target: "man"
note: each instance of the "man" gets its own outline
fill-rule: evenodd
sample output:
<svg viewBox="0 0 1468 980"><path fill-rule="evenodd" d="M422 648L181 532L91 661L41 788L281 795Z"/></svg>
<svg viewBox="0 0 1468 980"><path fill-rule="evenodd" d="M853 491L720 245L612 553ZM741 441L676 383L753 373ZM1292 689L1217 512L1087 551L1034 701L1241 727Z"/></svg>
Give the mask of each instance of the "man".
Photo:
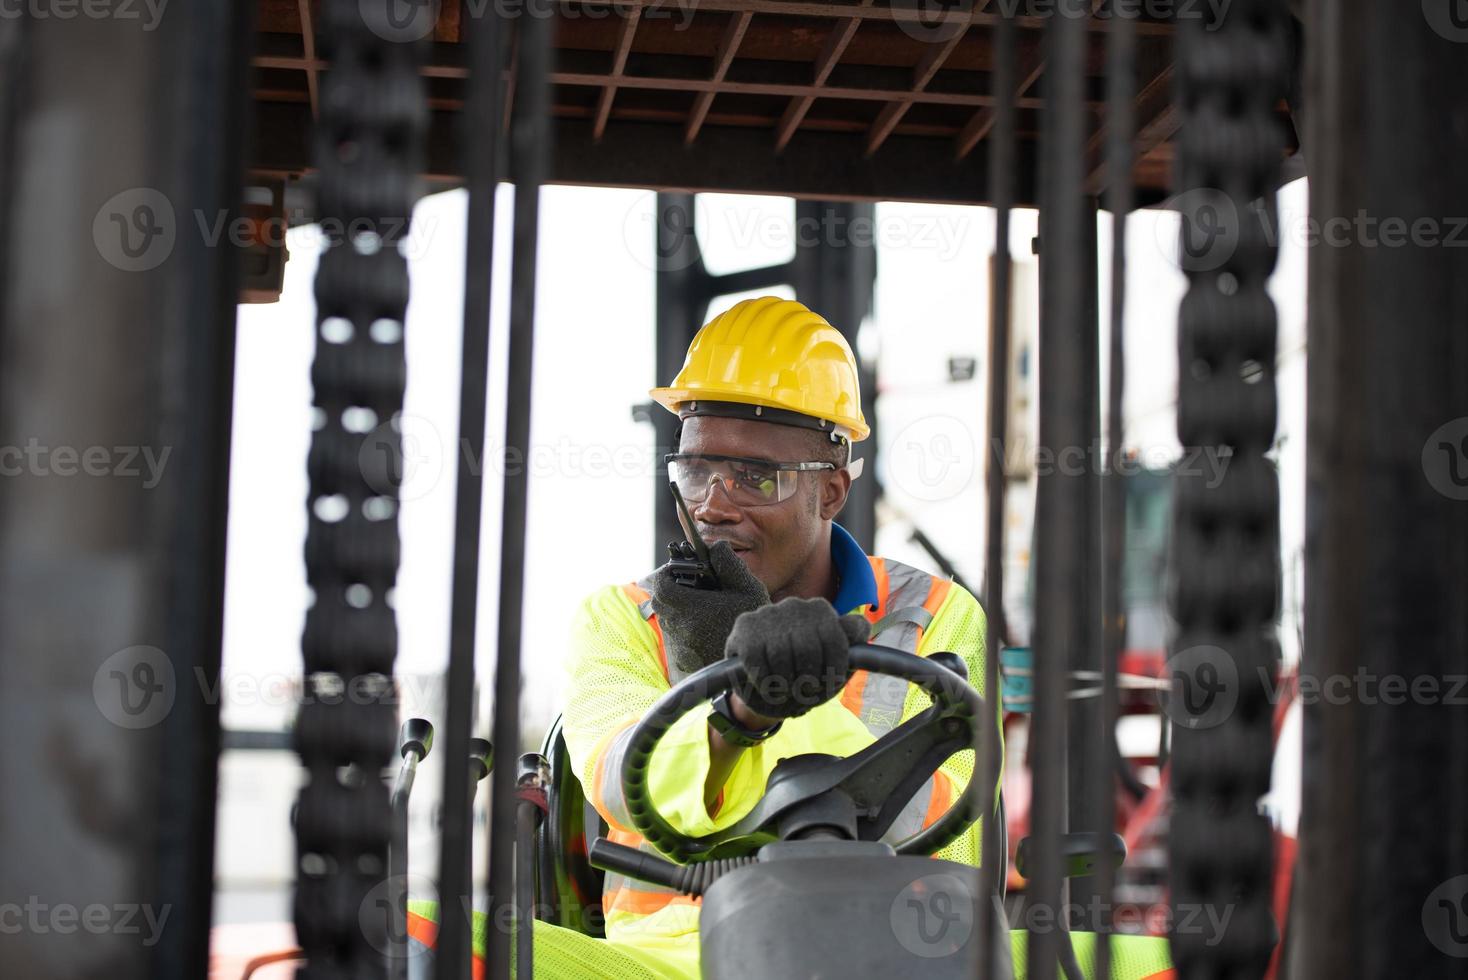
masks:
<svg viewBox="0 0 1468 980"><path fill-rule="evenodd" d="M946 650L960 655L979 694L985 694L985 616L976 599L961 587L898 562L867 556L835 520L861 467L851 459L851 445L870 434L861 412L855 360L843 337L823 319L797 302L764 297L739 303L700 329L675 382L651 395L681 419L678 452L668 456L669 474L688 504L697 533L707 542L720 589L706 591L677 584L666 565L634 584L606 587L585 600L572 625L563 731L576 773L614 842L653 850L632 828L619 776L632 727L675 682L727 656L744 664L744 682L706 711L689 712L664 735L648 767L648 791L659 812L672 826L695 838L732 825L752 810L779 759L811 752L851 756L928 705L928 696L897 678L848 672L849 645L869 639L923 656ZM698 899L608 872L603 893L606 941L546 923L535 923L536 976L544 978L615 978L619 980L696 980L699 976ZM973 752L951 757L908 803L886 836L893 843L909 838L943 814L972 776ZM1165 938L1114 935L1111 976L1117 980L1170 977ZM408 926L417 948L432 948L437 905L413 903ZM980 823L936 856L977 866ZM1074 932L1071 942L1088 978L1095 935ZM1025 978L1025 932L1016 930L1010 936L1016 980ZM475 970L480 972L486 922L475 912ZM431 958L417 956L409 965L425 978Z"/></svg>
<svg viewBox="0 0 1468 980"><path fill-rule="evenodd" d="M697 531L709 545L718 591L677 585L666 565L636 584L608 587L587 598L573 625L563 729L576 770L612 841L652 850L633 829L621 796L620 767L631 727L674 682L726 656L743 662L746 681L710 712L691 712L665 736L650 766L649 783L657 808L670 823L694 837L733 825L753 808L776 761L806 751L850 756L927 705L927 697L901 680L859 672L848 681L848 646L869 639L921 655L950 650L962 656L972 681L983 694L985 616L977 601L964 588L898 562L867 556L835 520L859 471L850 448L870 433L861 412L856 362L844 338L821 317L795 301L764 297L740 302L699 330L677 379L651 395L681 419L678 452L668 458L670 477L684 496ZM609 872L603 898L608 942L661 977L698 977L697 900ZM945 812L973 772L971 751L952 757L912 799L887 836L893 842L908 838ZM977 864L978 825L938 856Z"/></svg>

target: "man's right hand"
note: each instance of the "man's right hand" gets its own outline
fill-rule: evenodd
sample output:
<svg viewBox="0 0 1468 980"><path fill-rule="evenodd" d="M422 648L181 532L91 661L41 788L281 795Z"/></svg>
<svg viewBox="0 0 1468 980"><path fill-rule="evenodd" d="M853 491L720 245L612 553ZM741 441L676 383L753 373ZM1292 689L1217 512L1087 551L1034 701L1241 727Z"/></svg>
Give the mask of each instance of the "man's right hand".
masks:
<svg viewBox="0 0 1468 980"><path fill-rule="evenodd" d="M722 587L716 590L698 589L676 584L666 565L652 575L650 593L670 663L685 675L724 659L726 642L737 616L770 603L769 593L725 540L713 544L709 550L710 563Z"/></svg>

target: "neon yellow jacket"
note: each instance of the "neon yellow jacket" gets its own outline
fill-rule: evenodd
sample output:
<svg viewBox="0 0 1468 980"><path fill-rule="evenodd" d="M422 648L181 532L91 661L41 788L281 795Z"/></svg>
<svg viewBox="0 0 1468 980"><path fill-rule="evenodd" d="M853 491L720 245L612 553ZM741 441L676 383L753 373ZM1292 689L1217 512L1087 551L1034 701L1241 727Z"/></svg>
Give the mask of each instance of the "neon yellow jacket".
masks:
<svg viewBox="0 0 1468 980"><path fill-rule="evenodd" d="M610 827L608 837L620 843L652 849L632 828L621 798L620 775L622 753L632 726L680 676L668 663L657 620L643 584L601 588L583 603L572 624L563 727L571 758L587 796ZM649 784L655 805L669 823L690 836L702 836L733 824L749 812L762 795L769 774L780 759L807 752L852 755L931 703L926 694L900 680L858 671L841 696L786 724L768 742L741 753L711 817L702 800L709 764L706 711L691 711L665 735L650 765ZM985 616L977 600L962 587L898 562L864 556L843 529L833 524L833 554L843 581L838 605L860 579L868 586L855 591L868 601L837 611L863 613L873 624L875 642L925 655L938 651L955 651L965 660L971 682L983 695ZM698 976L698 899L608 873L603 896L607 939L663 976ZM893 842L907 838L940 816L966 785L974 767L972 751L953 756L910 802L887 836ZM938 853L941 858L977 865L980 829L977 823L967 834Z"/></svg>

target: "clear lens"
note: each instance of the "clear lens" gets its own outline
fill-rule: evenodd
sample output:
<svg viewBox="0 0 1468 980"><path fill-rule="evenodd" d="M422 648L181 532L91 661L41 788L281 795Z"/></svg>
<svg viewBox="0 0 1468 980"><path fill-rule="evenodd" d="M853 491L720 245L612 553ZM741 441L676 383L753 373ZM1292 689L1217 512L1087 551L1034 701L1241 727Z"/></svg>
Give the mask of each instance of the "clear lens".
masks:
<svg viewBox="0 0 1468 980"><path fill-rule="evenodd" d="M741 507L769 505L786 500L795 492L799 474L795 471L764 468L753 462L721 460L715 461L695 457L669 462L669 473L685 500L691 504L705 501L715 483L722 483L732 502Z"/></svg>

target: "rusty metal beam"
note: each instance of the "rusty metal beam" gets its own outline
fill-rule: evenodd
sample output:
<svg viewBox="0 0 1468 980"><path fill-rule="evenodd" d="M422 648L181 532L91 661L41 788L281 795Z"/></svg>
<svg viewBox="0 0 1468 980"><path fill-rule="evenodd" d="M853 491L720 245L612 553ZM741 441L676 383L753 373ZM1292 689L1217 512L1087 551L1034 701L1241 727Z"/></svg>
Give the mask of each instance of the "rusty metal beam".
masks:
<svg viewBox="0 0 1468 980"><path fill-rule="evenodd" d="M309 63L317 62L315 46L315 33L312 18L311 0L298 0L298 8L302 34L302 47L304 59ZM310 105L313 119L319 119L319 84L318 69L309 66L305 71Z"/></svg>
<svg viewBox="0 0 1468 980"><path fill-rule="evenodd" d="M842 3L796 2L792 0L697 0L697 12L747 12L754 14L827 19L850 16L861 21L919 25L925 31L931 31L938 25L996 25L1002 17L985 9L936 11L921 3L906 7ZM571 0L576 3L623 8L666 8L672 5L666 0ZM1173 32L1172 24L1160 21L1136 20L1135 31L1140 36L1167 36ZM1010 18L1018 28L1037 31L1043 30L1054 18L1048 16L1025 15ZM1092 17L1085 22L1084 30L1094 33L1106 33L1113 29L1113 19Z"/></svg>
<svg viewBox="0 0 1468 980"><path fill-rule="evenodd" d="M986 137L993 128L997 118L996 101L992 100L973 116L956 137L954 147L956 159L963 159ZM1020 98L1021 94L1035 84L1043 73L1046 61L1041 44L1037 43L1022 57L1016 77L1015 104L1022 107L1027 100Z"/></svg>
<svg viewBox="0 0 1468 980"><path fill-rule="evenodd" d="M604 133L617 89L616 80L622 77L641 16L641 8L633 10L623 22L619 35L613 65L606 88L600 93L593 130L593 138L599 142Z"/></svg>
<svg viewBox="0 0 1468 980"><path fill-rule="evenodd" d="M721 39L710 81L716 84L723 81L737 52L739 44L747 30L753 15L744 11L731 18ZM684 144L690 144L695 140L715 97L715 90L707 90L699 93L687 119L684 135Z"/></svg>
<svg viewBox="0 0 1468 980"><path fill-rule="evenodd" d="M947 58L961 41L967 32L966 27L955 32L954 36L941 43L936 43L929 46L913 72L912 91L914 97L923 91ZM882 109L869 130L865 152L867 156L873 155L914 103L913 97L890 103Z"/></svg>
<svg viewBox="0 0 1468 980"><path fill-rule="evenodd" d="M848 16L845 20L839 21L829 35L815 64L813 84L818 87L822 86L846 49L861 23L860 18ZM815 101L815 97L807 95L796 98L790 102L777 127L775 149L777 153L783 150ZM861 0L860 6L870 6L873 0Z"/></svg>
<svg viewBox="0 0 1468 980"><path fill-rule="evenodd" d="M1181 125L1181 119L1172 102L1174 71L1172 64L1168 63L1137 91L1134 119L1144 119L1133 138L1133 161L1139 160L1174 135ZM1102 158L1108 136L1108 126L1104 124L1092 134L1087 144L1088 188L1095 195L1106 188L1109 179L1105 162Z"/></svg>
<svg viewBox="0 0 1468 980"><path fill-rule="evenodd" d="M724 79L623 75L616 78L595 72L559 70L553 73L551 80L554 85L627 88L662 91L802 97L885 102L909 100L917 103L977 108L995 105L996 99L991 93L928 91L913 92L909 89L874 86L848 86L834 87L810 83L733 81ZM252 61L253 67L301 70L312 68L322 70L329 67L324 61L309 62L301 57L276 55L257 55ZM462 66L439 64L426 66L424 77L465 78L468 72ZM1042 109L1043 99L1036 97L1022 97L1015 102L1019 108ZM1089 100L1086 105L1099 109L1105 104L1099 100Z"/></svg>

